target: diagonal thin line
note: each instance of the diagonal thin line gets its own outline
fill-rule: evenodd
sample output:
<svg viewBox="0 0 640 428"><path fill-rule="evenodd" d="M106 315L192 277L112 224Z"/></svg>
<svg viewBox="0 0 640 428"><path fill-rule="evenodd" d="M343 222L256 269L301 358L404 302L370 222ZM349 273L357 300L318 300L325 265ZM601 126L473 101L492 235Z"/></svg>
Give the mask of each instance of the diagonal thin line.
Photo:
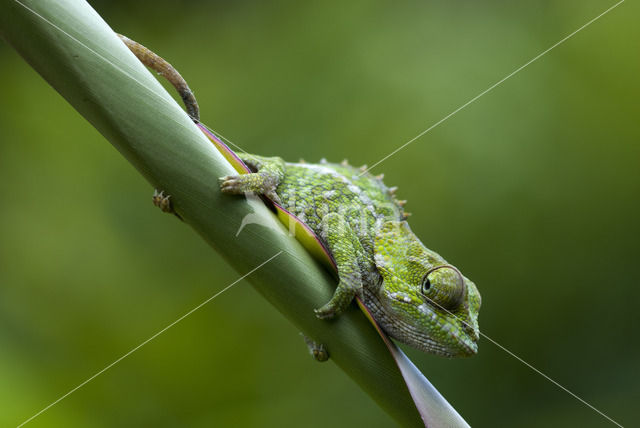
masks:
<svg viewBox="0 0 640 428"><path fill-rule="evenodd" d="M503 351L511 356L529 368L573 397L605 418L614 424L621 428L625 428L622 425L571 391L558 382L535 367L498 342L487 335L479 331L479 335L488 340ZM423 295L428 301L453 317L471 329L473 329L472 326L427 296Z"/></svg>
<svg viewBox="0 0 640 428"><path fill-rule="evenodd" d="M221 133L210 127L201 122L200 123L200 124L207 128L210 131L215 135L225 142L234 147L238 149L242 152L248 155L251 155L248 151L244 149L223 135Z"/></svg>
<svg viewBox="0 0 640 428"><path fill-rule="evenodd" d="M496 341L485 334L480 332L480 335L488 340L505 352L526 366L573 397L599 414L614 424L621 428L625 428L622 425L574 393L529 363Z"/></svg>
<svg viewBox="0 0 640 428"><path fill-rule="evenodd" d="M103 55L90 47L54 23L40 14L36 11L23 3L19 0L13 0L18 4L36 16L74 41L118 70L134 81L153 95L165 103L169 101L154 90L144 84L137 79L133 75L123 68L119 66ZM181 124L174 120L176 124Z"/></svg>
<svg viewBox="0 0 640 428"><path fill-rule="evenodd" d="M573 36L587 27L600 18L614 9L626 0L621 0L565 37L530 60L515 70L474 97L420 133L393 151L389 154L366 169L357 176L359 177L392 156L429 132L436 127L450 118L513 76Z"/></svg>
<svg viewBox="0 0 640 428"><path fill-rule="evenodd" d="M626 0L621 0L562 39L524 64L468 101L405 143L361 173L361 176L418 139L510 78L594 22L617 7ZM203 306L208 303L251 274L284 252L280 251L256 267L161 330L68 392L17 426L18 428L23 426L85 385L130 355ZM126 75L163 102L168 102L165 98L139 81L132 75L101 54L91 48L84 43L18 0L13 0L24 8L64 34ZM481 332L479 334L510 355L540 375L616 425L622 428L620 424L524 360L485 334ZM218 135L232 145L244 151L243 149L219 133L214 131ZM441 306L429 299L433 303L459 320L459 318Z"/></svg>
<svg viewBox="0 0 640 428"><path fill-rule="evenodd" d="M73 393L106 371L139 349L199 309L235 285L242 280L268 263L281 254L283 250L280 251L233 282L180 317L138 345L87 379L35 414L18 425L17 428L20 428Z"/></svg>
<svg viewBox="0 0 640 428"><path fill-rule="evenodd" d="M170 102L160 94L137 79L129 72L116 64L111 60L87 45L36 11L23 3L19 0L13 0L18 4L39 18L71 39L121 72L134 81L152 95L164 103ZM216 131L212 130L212 131L233 146L244 152L248 152ZM178 125L184 127L184 124L173 119L170 119Z"/></svg>

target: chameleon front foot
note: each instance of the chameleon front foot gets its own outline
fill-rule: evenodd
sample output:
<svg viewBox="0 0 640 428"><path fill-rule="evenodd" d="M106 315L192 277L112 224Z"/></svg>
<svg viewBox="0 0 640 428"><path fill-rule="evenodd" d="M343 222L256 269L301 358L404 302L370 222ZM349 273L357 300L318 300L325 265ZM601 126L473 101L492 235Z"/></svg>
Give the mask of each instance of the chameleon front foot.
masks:
<svg viewBox="0 0 640 428"><path fill-rule="evenodd" d="M330 301L321 307L313 311L319 319L330 319L343 312L348 307L355 297L357 290L355 287L349 286L342 282L340 282Z"/></svg>
<svg viewBox="0 0 640 428"><path fill-rule="evenodd" d="M319 319L324 319L322 320L334 318L338 313L339 312L337 308L329 302L323 306L314 310L314 312Z"/></svg>
<svg viewBox="0 0 640 428"><path fill-rule="evenodd" d="M315 360L319 362L326 362L329 358L329 354L327 350L325 345L322 344L315 341L308 336L303 333L301 333L308 348L310 353Z"/></svg>

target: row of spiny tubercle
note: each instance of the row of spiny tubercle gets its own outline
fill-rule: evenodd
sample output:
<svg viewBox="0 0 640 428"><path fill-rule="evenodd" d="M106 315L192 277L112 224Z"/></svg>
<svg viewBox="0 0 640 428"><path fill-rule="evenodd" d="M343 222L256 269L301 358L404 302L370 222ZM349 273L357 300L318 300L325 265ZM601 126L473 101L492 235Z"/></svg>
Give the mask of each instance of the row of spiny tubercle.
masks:
<svg viewBox="0 0 640 428"><path fill-rule="evenodd" d="M388 192L393 199L394 203L399 206L402 212L403 219L406 220L412 213L404 212L403 208L407 201L408 200L400 200L395 197L395 194L398 188L397 186L393 186L388 188ZM363 174L368 172L368 166L365 164L358 168L357 169ZM384 173L374 176L374 178L384 185L382 181L384 177ZM340 164L341 166L346 167L354 167L349 164L347 159L344 159ZM325 158L321 158L319 164L325 164L329 163ZM299 158L299 164L306 164L307 162L303 158Z"/></svg>

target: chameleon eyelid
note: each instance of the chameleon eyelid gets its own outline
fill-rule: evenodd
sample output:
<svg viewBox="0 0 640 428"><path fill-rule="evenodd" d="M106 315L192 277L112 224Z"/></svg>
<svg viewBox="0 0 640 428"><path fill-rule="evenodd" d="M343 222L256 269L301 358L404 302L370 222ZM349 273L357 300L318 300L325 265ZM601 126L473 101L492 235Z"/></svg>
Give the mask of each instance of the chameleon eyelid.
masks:
<svg viewBox="0 0 640 428"><path fill-rule="evenodd" d="M431 268L424 274L423 279L421 285L421 291L424 295L424 287L425 281L430 283L428 276L435 271L443 268L447 268L451 269L456 273L459 280L460 287L461 287L463 297L466 293L466 283L463 276L459 270L455 266L449 264L445 264L437 266Z"/></svg>

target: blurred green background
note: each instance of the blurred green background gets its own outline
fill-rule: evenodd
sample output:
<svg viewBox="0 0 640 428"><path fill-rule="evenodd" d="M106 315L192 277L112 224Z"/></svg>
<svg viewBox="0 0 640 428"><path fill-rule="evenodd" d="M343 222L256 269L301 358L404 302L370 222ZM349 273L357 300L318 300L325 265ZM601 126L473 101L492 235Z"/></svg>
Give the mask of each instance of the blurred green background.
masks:
<svg viewBox="0 0 640 428"><path fill-rule="evenodd" d="M640 399L639 344L640 166L638 4L625 3L374 169L407 200L414 232L477 283L484 299L480 319L483 332L622 424L632 424L639 414L631 404ZM291 1L181 2L103 1L91 2L113 28L147 45L177 66L198 95L203 121L249 151L294 160L340 159L372 164L615 3L602 1L484 2ZM0 54L0 426L17 425L240 276L183 224L157 211L149 202L153 188L4 42ZM337 367L312 361L295 329L244 281L35 419L31 426L361 426L384 427L395 423ZM614 426L485 339L476 357L451 361L404 348L424 373L473 426Z"/></svg>

